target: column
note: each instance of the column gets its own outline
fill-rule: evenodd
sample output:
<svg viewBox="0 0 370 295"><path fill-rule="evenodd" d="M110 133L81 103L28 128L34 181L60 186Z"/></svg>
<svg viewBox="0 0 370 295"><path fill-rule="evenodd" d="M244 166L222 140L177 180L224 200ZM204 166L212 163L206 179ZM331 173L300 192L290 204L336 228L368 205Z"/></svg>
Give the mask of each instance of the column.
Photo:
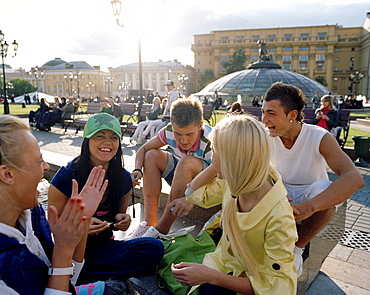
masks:
<svg viewBox="0 0 370 295"><path fill-rule="evenodd" d="M333 53L327 53L325 59L325 66L326 76L326 80L328 84L327 87L328 89L332 89L333 83Z"/></svg>

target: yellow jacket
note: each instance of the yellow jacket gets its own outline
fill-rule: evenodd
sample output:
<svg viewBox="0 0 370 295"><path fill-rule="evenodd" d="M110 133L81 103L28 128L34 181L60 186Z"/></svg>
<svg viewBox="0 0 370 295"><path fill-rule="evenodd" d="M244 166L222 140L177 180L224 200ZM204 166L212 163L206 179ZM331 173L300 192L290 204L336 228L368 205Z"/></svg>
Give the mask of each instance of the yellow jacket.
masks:
<svg viewBox="0 0 370 295"><path fill-rule="evenodd" d="M251 281L255 294L296 294L297 276L294 261L294 246L298 238L292 209L286 197L286 192L281 177L276 170L272 169L270 173L275 182L272 188L250 212L237 212L237 219L243 234L243 237L254 257L258 263L256 267L261 277L260 281L250 275L247 269L244 269L237 259L232 253L229 242L224 231L215 252L207 254L202 263L225 274L232 272L234 276L243 277L248 277ZM216 178L211 182L195 191L187 200L199 206L207 208L217 205L221 203L225 205L231 196L230 190L227 184L226 180Z"/></svg>

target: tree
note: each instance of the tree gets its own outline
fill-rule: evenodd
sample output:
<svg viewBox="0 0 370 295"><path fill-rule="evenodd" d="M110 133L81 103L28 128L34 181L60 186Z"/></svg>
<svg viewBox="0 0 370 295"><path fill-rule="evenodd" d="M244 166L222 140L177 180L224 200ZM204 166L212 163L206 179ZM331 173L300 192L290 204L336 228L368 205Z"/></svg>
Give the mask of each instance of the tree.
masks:
<svg viewBox="0 0 370 295"><path fill-rule="evenodd" d="M17 78L9 81L13 86L13 88L8 88L7 86L7 96L10 97L13 93L15 96L16 97L22 95L25 93L30 93L36 91L37 88L32 85L28 80L24 79ZM3 93L3 82L1 79L0 84L0 86L2 90L1 93Z"/></svg>
<svg viewBox="0 0 370 295"><path fill-rule="evenodd" d="M321 84L326 87L328 85L325 77L323 76L317 76L316 78L315 76L315 81L319 82Z"/></svg>
<svg viewBox="0 0 370 295"><path fill-rule="evenodd" d="M246 57L244 50L238 50L233 53L232 57L229 61L222 64L227 70L227 74L246 69L245 68L244 63L245 63L247 58Z"/></svg>
<svg viewBox="0 0 370 295"><path fill-rule="evenodd" d="M207 85L215 80L216 80L216 78L213 71L214 70L208 69L204 71L204 72L200 77L199 81L200 87L200 89L202 89Z"/></svg>

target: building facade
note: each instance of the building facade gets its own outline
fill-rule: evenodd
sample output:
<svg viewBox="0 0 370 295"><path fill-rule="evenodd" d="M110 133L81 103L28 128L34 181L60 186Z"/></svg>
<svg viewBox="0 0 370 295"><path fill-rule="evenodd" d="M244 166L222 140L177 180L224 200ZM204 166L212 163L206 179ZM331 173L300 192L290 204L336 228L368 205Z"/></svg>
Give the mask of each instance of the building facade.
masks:
<svg viewBox="0 0 370 295"><path fill-rule="evenodd" d="M71 62L66 62L60 59L59 57L44 64L44 66L32 68L27 78L33 86L37 87L39 91L44 92L50 95L59 96L73 96L82 100L94 99L100 96L109 96L111 88L108 77L109 77L109 73L100 70L99 66L94 67L83 61Z"/></svg>
<svg viewBox="0 0 370 295"><path fill-rule="evenodd" d="M259 40L266 42L268 52L272 57L274 62L278 63L283 69L300 73L312 79L318 79L327 83L327 88L337 94L359 94L370 97L369 83L370 31L370 13L368 13L363 27L344 28L338 25L254 29L215 31L208 34L195 35L192 47L195 58L195 82L199 79L205 70L211 69L217 78L224 76L227 70L224 64L230 60L234 52L241 50L245 52L247 59L245 66L254 62L258 61L259 51ZM352 76L357 73L358 77Z"/></svg>
<svg viewBox="0 0 370 295"><path fill-rule="evenodd" d="M149 92L158 91L161 96L168 92L164 85L167 80L173 80L176 88L178 89L183 96L187 96L194 92L195 89L194 84L194 68L188 65L184 65L177 61L178 60L164 62L160 60L159 62L142 62L142 77L144 94L147 95ZM110 74L113 79L112 91L112 95L126 98L136 94L138 94L139 86L139 70L138 63L134 63L126 65L115 68L108 68Z"/></svg>

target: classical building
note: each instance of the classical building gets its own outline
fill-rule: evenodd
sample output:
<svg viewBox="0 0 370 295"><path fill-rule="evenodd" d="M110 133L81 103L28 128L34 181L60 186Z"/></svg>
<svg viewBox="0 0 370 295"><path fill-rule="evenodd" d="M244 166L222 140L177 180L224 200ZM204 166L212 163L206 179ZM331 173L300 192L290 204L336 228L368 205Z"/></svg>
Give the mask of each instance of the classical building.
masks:
<svg viewBox="0 0 370 295"><path fill-rule="evenodd" d="M150 92L157 91L162 95L168 92L164 85L167 80L173 80L176 88L185 96L187 96L195 91L194 82L194 68L188 65L184 65L176 60L163 62L161 60L157 62L143 62L142 65L143 88L145 97ZM131 97L133 96L137 97L139 93L139 70L138 63L129 64L114 68L108 68L113 79L112 91L112 95L122 97Z"/></svg>
<svg viewBox="0 0 370 295"><path fill-rule="evenodd" d="M59 58L54 58L56 59L47 62L40 67L32 68L27 77L33 86L37 87L39 91L56 96L67 96L72 95L83 100L91 97L94 98L98 96L110 96L111 86L109 82L109 73L101 71L99 66L94 67L83 61L67 62Z"/></svg>
<svg viewBox="0 0 370 295"><path fill-rule="evenodd" d="M218 79L226 74L225 63L230 60L234 52L241 50L245 52L247 59L245 66L257 61L259 56L259 46L258 41L262 40L267 43L267 49L274 62L280 65L282 69L299 73L313 79L319 78L327 83L327 88L337 94L360 94L370 97L370 80L369 76L370 52L370 13L368 13L363 27L344 28L339 25L332 25L274 28L214 31L208 34L194 35L194 43L192 47L195 57L195 82L199 79L205 70L211 69Z"/></svg>

